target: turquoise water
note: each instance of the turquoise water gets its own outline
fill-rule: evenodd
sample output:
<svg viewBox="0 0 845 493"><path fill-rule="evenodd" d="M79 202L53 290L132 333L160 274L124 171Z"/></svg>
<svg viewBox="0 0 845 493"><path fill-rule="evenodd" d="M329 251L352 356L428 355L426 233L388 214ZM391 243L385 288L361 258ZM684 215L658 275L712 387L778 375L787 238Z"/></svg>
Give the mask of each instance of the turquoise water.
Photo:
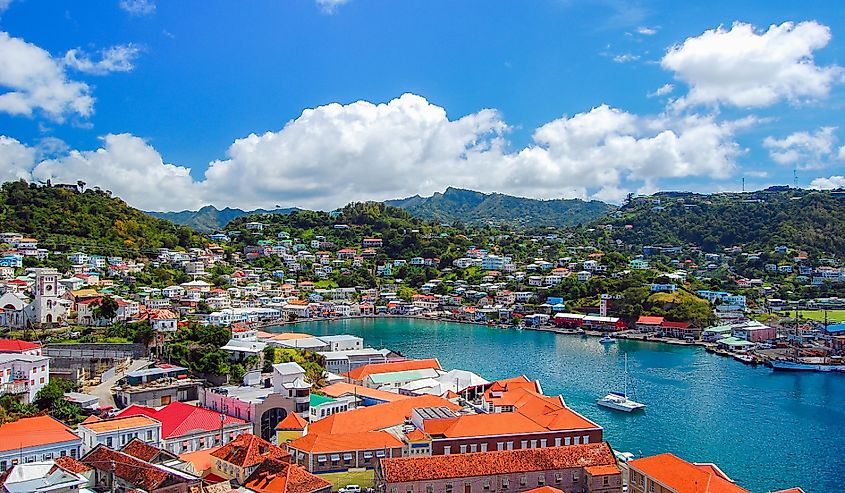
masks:
<svg viewBox="0 0 845 493"><path fill-rule="evenodd" d="M319 335L348 333L363 337L367 345L392 348L409 357L438 357L445 369L459 368L475 371L490 380L522 374L541 381L545 394L562 394L568 405L604 426L606 438L615 449L646 455L670 451L690 461L715 462L740 485L757 493L799 485L808 493L833 493L845 490L845 374L774 373L766 367L753 368L724 357L708 354L702 348L627 341L602 346L596 338L407 319L356 319L343 321L306 323L284 328ZM623 353L627 353L635 399L648 405L644 414L629 415L597 407L594 400L612 390L621 389L623 377Z"/></svg>

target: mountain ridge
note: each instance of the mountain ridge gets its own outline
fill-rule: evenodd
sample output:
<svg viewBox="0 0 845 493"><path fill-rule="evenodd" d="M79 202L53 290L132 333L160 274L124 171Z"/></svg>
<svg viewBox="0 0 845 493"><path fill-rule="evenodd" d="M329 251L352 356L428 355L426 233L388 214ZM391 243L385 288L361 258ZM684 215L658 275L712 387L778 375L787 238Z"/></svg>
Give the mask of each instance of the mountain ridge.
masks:
<svg viewBox="0 0 845 493"><path fill-rule="evenodd" d="M495 192L487 193L453 187L447 187L444 192L437 192L427 197L416 195L400 199L386 200L385 204L401 208L420 218L449 222L459 221L474 225L495 224L508 224L525 227L550 226L573 226L598 219L615 210L614 206L595 200L586 201L579 199L536 199L514 196Z"/></svg>
<svg viewBox="0 0 845 493"><path fill-rule="evenodd" d="M294 207L290 208L258 209L247 211L237 208L226 207L218 210L214 205L206 205L195 211L188 210L159 212L145 211L148 215L161 219L165 219L178 225L186 226L203 233L211 233L220 230L233 220L245 216L261 214L288 214L302 209Z"/></svg>

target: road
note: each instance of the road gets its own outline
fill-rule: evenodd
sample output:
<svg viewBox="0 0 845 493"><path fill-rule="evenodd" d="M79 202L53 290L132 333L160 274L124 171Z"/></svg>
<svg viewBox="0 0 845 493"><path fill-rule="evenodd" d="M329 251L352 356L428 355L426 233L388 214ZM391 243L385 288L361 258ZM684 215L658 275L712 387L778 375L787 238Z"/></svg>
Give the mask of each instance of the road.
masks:
<svg viewBox="0 0 845 493"><path fill-rule="evenodd" d="M151 361L144 359L138 359L132 361L127 369L123 372L118 372L111 378L102 382L95 386L88 389L87 393L98 397L100 407L110 406L114 408L115 404L111 389L125 373L141 369L150 365Z"/></svg>

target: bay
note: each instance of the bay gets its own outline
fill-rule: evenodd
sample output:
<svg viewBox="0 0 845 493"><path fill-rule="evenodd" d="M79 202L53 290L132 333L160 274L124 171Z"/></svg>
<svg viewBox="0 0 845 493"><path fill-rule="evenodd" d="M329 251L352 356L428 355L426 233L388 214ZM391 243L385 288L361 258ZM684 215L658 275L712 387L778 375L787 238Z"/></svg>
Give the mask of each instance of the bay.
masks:
<svg viewBox="0 0 845 493"><path fill-rule="evenodd" d="M295 331L319 335L352 334L365 338L365 345L390 348L412 358L437 357L445 369L464 368L491 380L523 374L540 381L546 395L561 394L569 406L605 427L605 437L615 449L641 455L671 452L689 461L714 462L740 485L756 493L762 493L792 486L802 486L807 493L845 492L845 374L777 373L766 367L750 367L696 347L626 341L602 346L596 338L526 330L520 331L465 324L402 318L376 318L310 322L267 329L272 332ZM644 413L630 415L597 407L594 400L612 390L622 390L624 353L628 354L629 376L634 399L649 406Z"/></svg>

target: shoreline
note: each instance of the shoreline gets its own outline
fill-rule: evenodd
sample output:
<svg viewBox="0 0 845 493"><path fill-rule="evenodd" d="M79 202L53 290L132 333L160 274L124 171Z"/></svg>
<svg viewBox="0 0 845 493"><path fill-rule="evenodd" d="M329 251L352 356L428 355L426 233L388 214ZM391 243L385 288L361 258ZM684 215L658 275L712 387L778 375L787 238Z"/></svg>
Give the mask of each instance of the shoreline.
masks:
<svg viewBox="0 0 845 493"><path fill-rule="evenodd" d="M299 319L291 321L276 321L260 322L254 325L256 329L265 329L271 327L281 327L318 322L331 322L361 319L409 319L422 320L479 326L504 330L527 330L552 333L558 335L576 335L602 338L605 333L601 331L570 329L564 329L552 326L546 327L525 326L520 328L509 325L487 323L417 315L401 315L382 314L378 315L357 315L303 319ZM676 346L697 347L702 347L708 352L719 356L731 358L747 366L767 365L768 359L759 355L755 355L755 360L750 361L740 358L741 354L723 350L716 349L716 344L698 340L691 342L662 337L652 337L647 334L635 333L631 329L612 333L613 339L621 339L639 342L646 342Z"/></svg>

